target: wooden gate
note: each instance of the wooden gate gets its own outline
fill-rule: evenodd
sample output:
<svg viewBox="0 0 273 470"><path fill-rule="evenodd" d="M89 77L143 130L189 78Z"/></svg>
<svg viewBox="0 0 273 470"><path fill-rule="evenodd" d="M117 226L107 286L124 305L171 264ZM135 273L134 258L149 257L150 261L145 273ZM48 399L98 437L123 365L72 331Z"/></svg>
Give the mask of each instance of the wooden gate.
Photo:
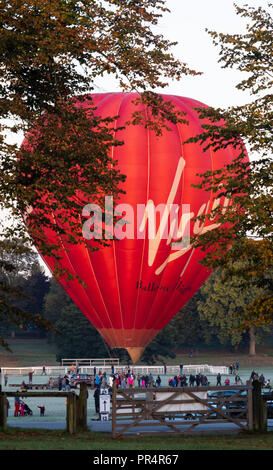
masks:
<svg viewBox="0 0 273 470"><path fill-rule="evenodd" d="M133 434L153 435L158 434L191 434L200 432L200 425L207 425L202 427L201 433L211 433L213 424L213 432L234 432L239 430L253 430L252 385L245 386L215 387L183 387L176 388L118 389L114 385L112 399L112 437L117 438L129 431ZM222 423L229 424L225 430ZM222 426L217 430L218 423Z"/></svg>

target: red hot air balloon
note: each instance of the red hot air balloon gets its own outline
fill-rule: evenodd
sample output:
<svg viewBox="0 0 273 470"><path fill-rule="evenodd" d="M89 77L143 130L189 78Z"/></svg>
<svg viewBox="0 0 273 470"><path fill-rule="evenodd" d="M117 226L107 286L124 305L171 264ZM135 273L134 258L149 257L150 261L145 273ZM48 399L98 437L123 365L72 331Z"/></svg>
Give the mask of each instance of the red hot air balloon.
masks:
<svg viewBox="0 0 273 470"><path fill-rule="evenodd" d="M123 220L130 222L115 227L119 240L111 240L110 245L93 252L94 241L85 234L84 243L72 245L62 238L64 252L61 265L82 280L83 285L75 278L71 280L64 278L58 279L67 293L112 348L126 348L134 363L138 360L146 346L186 303L210 275L209 271L198 262L205 254L199 249L194 249L186 238L186 234L196 234L206 230L217 229L217 224L210 220L204 223L191 220L194 216L207 214L220 202L224 208L230 202L223 197L219 202L211 193L192 187L200 181L197 175L208 170L215 170L231 162L236 155L236 151L229 148L213 152L208 149L205 153L197 143L183 145L183 141L203 131L195 107L206 106L195 100L179 96L161 95L165 101L172 101L178 111L185 112L188 123L169 124L171 131L164 128L160 137L142 125L130 125L118 131L116 137L124 141L124 145L112 149L120 171L128 177L121 187L126 192L121 196L119 209ZM133 102L138 94L128 93L92 94L97 114L103 117L118 115L116 126L123 127L136 109ZM56 261L54 257L44 256L44 261L53 272ZM55 241L61 237L44 229L49 239ZM88 208L83 210L83 214L89 215ZM182 237L182 243L173 244Z"/></svg>

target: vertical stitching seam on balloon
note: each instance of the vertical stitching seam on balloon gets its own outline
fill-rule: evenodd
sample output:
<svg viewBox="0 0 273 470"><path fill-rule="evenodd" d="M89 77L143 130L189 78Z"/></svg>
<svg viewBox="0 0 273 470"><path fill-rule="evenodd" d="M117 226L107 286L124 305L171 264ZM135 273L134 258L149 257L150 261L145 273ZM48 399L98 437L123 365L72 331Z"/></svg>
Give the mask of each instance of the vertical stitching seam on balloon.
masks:
<svg viewBox="0 0 273 470"><path fill-rule="evenodd" d="M104 306L111 325L112 327L112 332L114 337L115 335L116 343L117 344L119 344L119 340L117 332L113 325L112 321L111 320L111 316L104 301L100 286L96 277L92 262L89 250L87 246L87 243L85 239L85 244L88 255L88 257L90 264L94 277L98 290ZM106 328L106 325L104 325L104 328Z"/></svg>
<svg viewBox="0 0 273 470"><path fill-rule="evenodd" d="M116 332L113 326L113 324L111 320L111 316L104 301L104 299L101 291L100 286L97 280L90 256L90 252L85 239L84 240L84 244L88 257L91 269L97 286L98 291L105 309L106 314L113 331L116 335ZM101 98L96 105L97 108L98 104L102 105L103 102L108 100L110 93L109 95L105 95L103 94ZM94 310L96 311L94 308L93 303L89 300ZM103 324L103 328L107 327ZM88 299L89 299L89 295L87 294ZM118 336L116 336L116 339L118 339ZM104 323L103 321L102 324Z"/></svg>
<svg viewBox="0 0 273 470"><path fill-rule="evenodd" d="M190 263L192 257L195 251L195 248L193 248L189 257L186 264L182 270L181 274L180 275L180 280L182 277L185 273ZM195 117L195 113L192 110L185 102L181 97L177 96L176 97L180 102L182 101L184 107L186 107L187 111L192 117ZM184 176L183 179L184 181ZM183 197L182 200L183 202Z"/></svg>
<svg viewBox="0 0 273 470"><path fill-rule="evenodd" d="M103 298L99 284L95 275L95 274L92 263L88 246L86 241L84 238L84 243L90 265L98 291L105 309L107 316L114 332L115 330L112 323L110 314L109 313L106 305ZM102 326L105 328L105 325ZM93 307L93 304L92 305Z"/></svg>
<svg viewBox="0 0 273 470"><path fill-rule="evenodd" d="M120 310L121 324L121 328L123 332L124 330L124 326L122 309L120 291L119 279L118 275L116 257L115 241L113 238L112 242L114 259L115 271L116 282L117 286L117 290L119 302ZM121 94L121 99L118 107L118 111L116 115L119 117L120 113L120 109L123 101L125 98L125 96ZM114 159L114 151L115 147L113 146L111 150L112 156L113 161ZM118 117L115 121L115 125L117 128ZM116 139L116 131L115 129L114 136Z"/></svg>
<svg viewBox="0 0 273 470"><path fill-rule="evenodd" d="M153 299L152 303L150 306L150 310L147 316L143 327L144 329L148 322L149 319L150 321L149 315L156 301L160 294L160 293L159 289ZM183 149L180 128L177 124L176 126L180 142L181 152L181 156L183 156ZM183 171L182 177L183 181L182 181L181 202L181 207L182 205L183 198L184 182L185 174ZM166 265L161 276L160 277L160 284L163 284L164 276L166 274L167 266L169 265ZM176 97L172 95L168 96L168 100L172 100L173 101ZM171 253L171 243L170 246L169 254L168 259ZM175 287L174 285L174 289L173 294L175 291ZM173 131L169 131L167 132L171 132ZM179 103L180 105L180 100Z"/></svg>
<svg viewBox="0 0 273 470"><path fill-rule="evenodd" d="M100 287L97 281L91 260L90 255L89 249L88 249L86 240L84 238L84 244L85 250L86 250L90 265L100 296L105 309L106 314L108 318L109 322L114 330L110 315L108 311L101 292ZM94 311L96 312L99 319L102 324L103 329L105 327L104 323L94 307L94 306L89 296L89 295L83 287L82 287ZM100 102L100 105L103 101L107 100L107 96L102 96L101 98L96 105L97 106ZM93 323L90 319L91 324ZM79 214L79 218L80 220L80 216ZM80 222L81 224L81 219Z"/></svg>
<svg viewBox="0 0 273 470"><path fill-rule="evenodd" d="M147 188L146 207L149 198L150 184L150 136L149 129L147 126L146 130L147 134ZM138 282L140 282L142 274L143 267L144 261L144 256L146 244L146 231L144 237L143 241L142 256L140 271L139 280ZM138 306L140 291L142 290L138 289L136 301L135 313L134 324L133 328L135 329L136 327L136 323ZM144 109L145 115L146 120L148 118L147 113L147 109L145 105Z"/></svg>
<svg viewBox="0 0 273 470"><path fill-rule="evenodd" d="M193 249L189 259L187 263L182 272L182 276L181 274L180 279L184 274L190 264L191 258L196 250L197 249ZM207 204L207 210L206 215L208 212L208 210L211 204L212 198L213 200L213 194L211 190L210 197L210 198ZM215 168L214 167L213 164L212 151L210 147L209 149L209 153L211 164L211 169ZM188 107L188 105L184 105L188 108L186 109L189 109L192 116L195 117L195 112ZM204 104L200 102L195 102L200 106L202 106ZM190 299L188 299L181 308L182 308L187 304ZM172 299L172 296L169 300L167 306ZM171 320L169 319L167 319L167 323L166 324ZM177 97L180 99L181 101L181 97ZM198 288L195 292L197 292Z"/></svg>
<svg viewBox="0 0 273 470"><path fill-rule="evenodd" d="M180 103L181 101L183 106L187 109L187 113L194 119L192 120L196 120L196 114L190 107L190 106L185 103L182 97L176 96L176 97ZM158 316L157 320L156 329L158 324L159 319L163 319L165 315L165 312L168 306L172 301L172 299L176 291L174 290L163 310L161 315ZM182 271L183 275L184 275L190 264L190 261L195 251L195 249L193 249L189 259L186 265ZM211 161L211 167L212 165L212 158L210 153L209 153ZM210 198L209 203L210 205L211 199L211 195ZM180 307L183 308L183 307L184 306ZM180 131L179 134L180 136ZM180 278L181 280L181 275Z"/></svg>
<svg viewBox="0 0 273 470"><path fill-rule="evenodd" d="M111 318L111 316L110 316L107 308L102 295L100 287L96 278L95 274L91 260L89 250L86 244L86 240L85 242L85 246L87 251L88 257L90 264L91 268L99 293L104 306L108 317L114 333L115 331L115 330L112 323ZM105 324L103 327L105 328Z"/></svg>
<svg viewBox="0 0 273 470"><path fill-rule="evenodd" d="M59 240L64 251L64 255L65 255L69 263L73 273L75 274L73 275L77 275L77 274L71 262L68 254L66 249L65 248L62 240L62 236L56 233L56 236ZM99 314L98 314L86 293L85 290L81 284L80 283L80 287L88 301L91 305L99 320L100 320ZM57 223L56 218L54 212L52 212L52 217L57 226ZM69 287L67 288L70 290L71 290Z"/></svg>
<svg viewBox="0 0 273 470"><path fill-rule="evenodd" d="M191 114L191 116L194 116L194 114L189 106L185 105L185 104L184 100L180 97L179 96L175 96L175 98L181 103L182 101L183 107L186 107L187 111L187 113ZM185 272L190 262L192 256L195 250L194 248L193 248L188 260L187 260L186 264L183 269L180 275L180 280L183 274L184 275ZM181 205L183 202L184 182L185 177L185 173L183 171L183 183L182 192L182 196ZM179 133L179 134L181 138L180 128L178 125ZM182 141L182 137L181 140L181 149L183 149Z"/></svg>
<svg viewBox="0 0 273 470"><path fill-rule="evenodd" d="M181 104L182 101L182 106L187 108L187 112L192 116L193 114L190 108L187 107L182 99L178 99L178 100ZM164 307L163 311L164 313L168 304L170 303L173 296L176 292L175 287L171 295L168 300L166 305ZM183 171L183 173L183 181L181 197L181 204L183 201L184 181L185 175ZM181 144L181 154L183 150L180 128L181 127L177 126ZM163 315L158 315L157 318L157 322L155 328L158 329L158 322L159 318L164 318L165 314L165 312L163 317ZM164 277L164 273L166 273L167 265L166 265L161 281L161 283ZM181 97L172 96L172 100L174 98L179 98ZM192 255L191 253L190 257L190 259ZM186 266L190 263L188 262Z"/></svg>

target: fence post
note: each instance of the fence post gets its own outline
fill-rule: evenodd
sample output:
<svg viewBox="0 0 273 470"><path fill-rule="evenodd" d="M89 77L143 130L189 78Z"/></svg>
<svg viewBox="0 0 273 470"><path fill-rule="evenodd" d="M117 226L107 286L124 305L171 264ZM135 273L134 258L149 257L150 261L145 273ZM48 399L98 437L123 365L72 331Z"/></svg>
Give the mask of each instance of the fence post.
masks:
<svg viewBox="0 0 273 470"><path fill-rule="evenodd" d="M248 429L249 431L253 431L253 392L252 388L247 390L247 395L248 399L247 406L247 415ZM250 381L247 381L246 384L247 386L251 386L252 385Z"/></svg>
<svg viewBox="0 0 273 470"><path fill-rule="evenodd" d="M153 393L151 390L147 390L146 393L146 401L145 418L147 420L152 419L151 413L152 415L153 401Z"/></svg>
<svg viewBox="0 0 273 470"><path fill-rule="evenodd" d="M67 399L67 430L70 434L74 434L76 433L77 423L77 411L76 407L77 407L76 403L77 397L75 393L72 392L68 394Z"/></svg>
<svg viewBox="0 0 273 470"><path fill-rule="evenodd" d="M267 402L266 397L263 396L261 392L261 421L262 431L265 432L267 431L267 417L268 412L267 407Z"/></svg>
<svg viewBox="0 0 273 470"><path fill-rule="evenodd" d="M77 414L76 412L77 418L77 429L82 430L86 430L87 428L87 384L81 382L80 387L80 393L78 397L77 398Z"/></svg>
<svg viewBox="0 0 273 470"><path fill-rule="evenodd" d="M267 425L266 406L263 400L261 390L261 384L258 380L254 380L253 383L253 430L256 431L263 432L267 430Z"/></svg>
<svg viewBox="0 0 273 470"><path fill-rule="evenodd" d="M115 439L116 437L116 416L117 398L117 387L115 382L114 381L112 388L112 438Z"/></svg>
<svg viewBox="0 0 273 470"><path fill-rule="evenodd" d="M6 394L0 392L0 427L4 430L6 430L7 426L7 399Z"/></svg>

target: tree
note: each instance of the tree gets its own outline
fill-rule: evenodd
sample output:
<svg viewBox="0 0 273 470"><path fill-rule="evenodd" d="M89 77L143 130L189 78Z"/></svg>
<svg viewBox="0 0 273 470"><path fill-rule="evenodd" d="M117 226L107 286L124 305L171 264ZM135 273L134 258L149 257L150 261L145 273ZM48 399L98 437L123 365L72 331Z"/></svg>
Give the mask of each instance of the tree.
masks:
<svg viewBox="0 0 273 470"><path fill-rule="evenodd" d="M55 279L52 277L49 291L45 299L45 305L44 314L46 318L54 324L55 332L49 332L49 341L54 343L58 349L57 359L68 357L82 358L103 357L109 353L107 346L100 335L88 320L76 306Z"/></svg>
<svg viewBox="0 0 273 470"><path fill-rule="evenodd" d="M20 329L25 330L29 327L49 329L51 324L42 317L43 304L43 300L48 288L48 280L42 271L38 261L38 255L31 251L25 252L25 247L22 247L19 240L15 240L9 243L5 242L5 247L3 250L3 243L0 258L0 320L1 324L0 337L0 344L8 349L8 344L3 338L11 329L16 327Z"/></svg>
<svg viewBox="0 0 273 470"><path fill-rule="evenodd" d="M271 12L272 4L268 3L268 8L244 6L240 7L235 5L236 13L248 21L245 33L235 34L226 34L209 31L215 45L220 47L220 62L223 68L235 68L244 73L242 81L237 85L238 90L246 91L252 95L253 101L242 106L231 106L227 109L199 109L199 114L203 121L204 132L190 140L200 142L205 149L209 148L214 151L231 146L237 148L237 156L232 163L220 170L208 172L202 175L202 181L198 187L211 191L219 198L225 196L233 202L223 213L221 205L213 211L211 216L219 225L217 229L201 234L193 240L194 245L209 250L202 263L211 268L220 268L227 280L233 277L237 280L241 289L256 289L257 295L248 306L248 317L245 315L245 327L272 322L273 301L272 290L273 233L272 178L272 85L273 73L272 52L273 44L272 37L273 25ZM245 144L250 155L250 164L246 158Z"/></svg>
<svg viewBox="0 0 273 470"><path fill-rule="evenodd" d="M191 347L195 347L204 343L205 333L204 328L205 324L201 322L198 313L197 307L200 296L200 289L195 294L172 320L166 328L170 329L172 333L171 336L171 342L177 351L181 347L186 346Z"/></svg>
<svg viewBox="0 0 273 470"><path fill-rule="evenodd" d="M44 309L44 314L47 319L52 323L56 323L58 319L63 308L70 306L72 302L68 295L67 295L65 291L54 278L50 278L50 284L49 291L45 298ZM51 341L51 333L50 331L47 338Z"/></svg>
<svg viewBox="0 0 273 470"><path fill-rule="evenodd" d="M39 313L43 314L45 298L49 290L50 282L49 278L45 275L44 271L39 262L36 254L36 260L30 267L29 275L26 277L21 277L19 281L19 285L21 290L24 294L25 298L21 299L17 306L32 315ZM31 323L26 326L31 329L32 333L45 335L45 331L37 326L31 326Z"/></svg>
<svg viewBox="0 0 273 470"><path fill-rule="evenodd" d="M145 349L143 353L141 358L141 362L150 365L154 364L158 362L164 362L164 358L175 358L176 356L174 350L174 346L172 343L172 337L168 328L167 327L161 331Z"/></svg>
<svg viewBox="0 0 273 470"><path fill-rule="evenodd" d="M57 360L67 357L70 358L92 358L108 356L108 351L104 342L99 334L96 330L78 309L75 304L72 303L68 306L64 307L61 311L58 319L54 325L61 334L57 335L56 334L55 343L58 349Z"/></svg>
<svg viewBox="0 0 273 470"><path fill-rule="evenodd" d="M201 299L205 302L206 300L206 295L203 291L201 296L200 289L187 303L181 310L164 328L146 348L142 356L141 361L149 364L153 364L159 361L163 362L167 358L173 358L176 356L176 352L185 347L190 348L202 347L206 343L210 343L216 339L211 333L212 328L208 321L201 320L198 311L198 304Z"/></svg>
<svg viewBox="0 0 273 470"><path fill-rule="evenodd" d="M208 322L210 329L210 335L215 333L221 344L230 344L237 349L240 344L245 340L246 333L242 327L244 323L244 313L249 305L260 293L255 292L252 288L244 289L238 288L238 282L234 277L223 283L223 275L218 268L210 277L200 289L200 297L197 303L198 312L200 316L201 320ZM259 335L254 326L250 325L248 332L249 346L249 355L255 355L255 343L259 341ZM265 326L260 328L268 332L269 328Z"/></svg>
<svg viewBox="0 0 273 470"><path fill-rule="evenodd" d="M53 240L49 243L44 234L44 227L50 228L59 235L65 234L65 224L69 218L74 235L69 237L69 242L79 242L79 229L77 223L73 224L74 217L78 220L80 208L87 203L86 190L92 188L93 202L99 203L105 193L113 195L115 202L118 198L121 184L125 177L118 171L110 150L123 142L116 139L115 115L103 119L95 114L95 106L87 95L95 89L97 79L106 74L112 74L113 79L124 91L136 90L139 94L138 102L149 105L149 112L145 116L138 106L130 121L131 125L141 122L160 135L161 127L185 117L177 115L171 103L166 103L153 91L158 87L165 87L170 79L179 79L184 75L196 73L174 57L170 49L176 44L153 32L160 17L168 12L164 0L51 0L0 0L0 207L10 214L12 225L1 224L2 248L5 252L5 242L16 237L27 243L32 243L32 239L27 235L25 224L27 218L28 233L36 239L41 254L52 254L57 260L62 256L60 243ZM20 149L13 141L28 132L28 138ZM89 107L81 107L82 100L89 100ZM59 214L57 220L52 218L52 212Z"/></svg>

